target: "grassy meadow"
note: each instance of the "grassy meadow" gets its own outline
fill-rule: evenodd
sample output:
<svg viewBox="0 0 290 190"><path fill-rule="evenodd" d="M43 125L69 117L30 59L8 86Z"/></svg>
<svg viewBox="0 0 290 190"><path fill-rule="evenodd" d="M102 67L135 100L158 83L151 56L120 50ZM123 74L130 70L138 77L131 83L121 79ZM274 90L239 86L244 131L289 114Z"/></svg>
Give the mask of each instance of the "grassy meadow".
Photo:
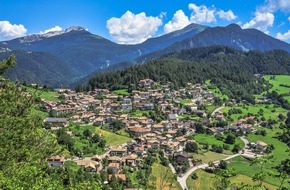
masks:
<svg viewBox="0 0 290 190"><path fill-rule="evenodd" d="M156 181L156 189L169 190L182 190L181 186L180 185L175 178L174 174L172 172L169 167L166 167L157 163L154 163L152 167L152 173L151 175L155 177Z"/></svg>
<svg viewBox="0 0 290 190"><path fill-rule="evenodd" d="M229 110L233 108L236 108L241 110L242 112L242 114L232 114L230 117L235 121L239 120L240 117L243 117L250 113L254 115L258 115L256 116L260 117L264 116L267 120L268 119L272 118L273 119L277 118L280 113L285 115L288 111L287 110L280 107L274 107L274 105L272 104L268 105L264 104L257 104L255 105L243 105L231 107L226 107L223 109L222 110L223 113L228 113ZM260 109L264 110L263 111L263 115L260 115L258 114Z"/></svg>
<svg viewBox="0 0 290 190"><path fill-rule="evenodd" d="M124 143L126 143L132 140L130 139L132 138L126 137L128 136L119 135L115 133L105 130L101 129L100 127L96 127L95 130L96 133L100 134L105 137L106 142L106 146L113 146L120 145Z"/></svg>
<svg viewBox="0 0 290 190"><path fill-rule="evenodd" d="M285 94L290 93L290 88L288 87L284 87L279 85L290 85L290 75L274 75L274 77L273 79L273 75L267 75L263 78L268 81L270 81L268 82L274 86L270 89L273 90L274 90L278 92L278 94Z"/></svg>
<svg viewBox="0 0 290 190"><path fill-rule="evenodd" d="M194 180L189 176L186 182L188 187L188 190L192 190L209 189L214 189L215 185L215 175L210 173L208 173L203 170L197 170L196 173L198 177L198 179ZM231 184L241 184L242 182L246 184L254 185L258 183L256 182L254 182L251 177L249 177L245 175L238 174L238 175L229 178L231 182ZM277 188L278 187L267 183L262 184L264 185L270 190L276 190Z"/></svg>

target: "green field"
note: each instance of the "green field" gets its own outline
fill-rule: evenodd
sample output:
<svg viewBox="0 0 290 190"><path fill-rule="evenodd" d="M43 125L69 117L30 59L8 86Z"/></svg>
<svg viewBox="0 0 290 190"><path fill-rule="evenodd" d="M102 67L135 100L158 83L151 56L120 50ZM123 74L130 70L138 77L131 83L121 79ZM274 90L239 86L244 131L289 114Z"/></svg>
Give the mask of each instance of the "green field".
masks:
<svg viewBox="0 0 290 190"><path fill-rule="evenodd" d="M95 145L96 144L91 144L88 139L80 138L80 136L83 136L83 132L87 129L89 129L93 135L95 132L95 128L94 126L86 125L80 125L72 124L72 123L65 129L67 130L71 130L75 136L74 139L75 141L74 146L75 150L77 150L83 153L83 156L90 157L88 156L92 156L95 154L103 154L104 152L103 148L100 148Z"/></svg>
<svg viewBox="0 0 290 190"><path fill-rule="evenodd" d="M187 184L188 190L193 190L208 189L212 189L214 188L215 178L214 174L208 173L202 170L197 170L196 173L198 177L198 179L194 180L189 176L189 177L186 182ZM241 184L243 181L243 183L253 185L258 184L255 182L249 177L245 175L236 175L236 176L229 178L231 182L231 184ZM277 188L277 187L267 183L264 183L265 186L270 190L276 190Z"/></svg>
<svg viewBox="0 0 290 190"><path fill-rule="evenodd" d="M106 141L106 147L111 146L119 145L125 143L129 142L132 139L128 137L126 137L129 135L124 131L122 131L121 130L120 135L114 133L100 128L101 127L97 127L90 125L83 125L79 126L75 124L71 124L67 129L73 131L73 135L74 134L77 136L81 136L84 130L88 129L93 133L101 134L105 139ZM75 147L80 150L86 147L88 147L90 146L89 142L85 139L77 139L76 144L75 142ZM101 149L97 149L97 154L99 154L103 153ZM122 136L124 135L128 135L127 136Z"/></svg>
<svg viewBox="0 0 290 190"><path fill-rule="evenodd" d="M204 144L208 143L210 145L216 144L217 145L223 145L224 143L225 142L216 139L213 135L202 134L198 134L194 136L194 138L196 141L197 142L200 144Z"/></svg>
<svg viewBox="0 0 290 190"><path fill-rule="evenodd" d="M120 145L124 143L126 143L132 140L131 139L131 138L124 136L119 135L109 131L104 130L99 127L96 127L95 130L96 133L100 134L105 137L106 142L106 146L111 146Z"/></svg>
<svg viewBox="0 0 290 190"><path fill-rule="evenodd" d="M251 165L251 163L249 160L242 157L236 157L232 159L230 164L229 166L234 169L237 173L238 174L244 175L249 177L250 179L253 175L254 177L254 174L259 173L260 169L258 165ZM273 186L279 186L280 182L279 178L275 177L268 176L265 178L265 182L272 185ZM272 172L273 172L273 167L276 165L269 163L268 163L265 168L265 171Z"/></svg>
<svg viewBox="0 0 290 190"><path fill-rule="evenodd" d="M289 157L289 152L286 151L290 148L286 145L286 144L277 139L276 134L277 132L281 132L283 131L275 127L275 130L268 129L266 128L262 128L267 131L267 135L265 136L250 134L248 136L249 141L254 142L258 141L259 140L264 142L268 144L273 144L275 148L272 153L274 156L274 158L272 160L274 165L277 165L283 160L287 157Z"/></svg>
<svg viewBox="0 0 290 190"><path fill-rule="evenodd" d="M290 103L290 96L285 96L284 98Z"/></svg>
<svg viewBox="0 0 290 190"><path fill-rule="evenodd" d="M155 178L156 176L156 189L169 190L182 190L182 189L180 185L175 179L175 177L169 167L166 167L156 163L154 163L152 167L152 174Z"/></svg>
<svg viewBox="0 0 290 190"><path fill-rule="evenodd" d="M128 89L120 89L118 90L113 91L113 93L118 94L116 95L129 96L130 94L128 91Z"/></svg>
<svg viewBox="0 0 290 190"><path fill-rule="evenodd" d="M211 114L215 109L219 107L220 106L213 105L209 105L207 106L206 107L206 112L207 114Z"/></svg>
<svg viewBox="0 0 290 190"><path fill-rule="evenodd" d="M213 188L214 186L214 174L208 173L202 170L197 170L196 173L198 177L198 179L197 180L193 180L190 175L186 181L188 189L189 190L208 190Z"/></svg>
<svg viewBox="0 0 290 190"><path fill-rule="evenodd" d="M286 145L286 144L280 141L276 138L276 134L277 132L281 132L281 130L277 128L273 130L264 128L267 131L267 135L265 136L250 134L247 136L250 142L255 142L259 140L264 142L268 144L273 144L275 148L271 154L273 157L272 159L268 159L268 161L270 161L265 164L265 171L273 173L277 173L277 171L273 168L281 163L281 161L287 159L285 158L289 158L289 152L286 151L290 148ZM249 173L249 171L259 171L259 166L255 165L250 166L250 162L246 159L241 157L237 157L232 160L232 163L229 165L232 167L240 174L246 175L250 177L254 176L254 172ZM279 178L271 176L269 176L264 180L268 183L273 185L278 186L280 182ZM290 184L289 183L288 188L290 188Z"/></svg>
<svg viewBox="0 0 290 190"><path fill-rule="evenodd" d="M231 182L235 184L240 184L242 183L252 185L256 185L257 183L252 180L252 178L245 175L238 175L236 176L231 178ZM272 185L268 183L263 183L263 185L267 187L268 190L276 190L277 188L277 186Z"/></svg>
<svg viewBox="0 0 290 190"><path fill-rule="evenodd" d="M192 101L191 99L181 99L180 102L182 105L185 105L193 102Z"/></svg>
<svg viewBox="0 0 290 190"><path fill-rule="evenodd" d="M201 159L203 163L206 163L214 161L221 160L227 157L229 155L217 153L209 151L207 151L207 152L195 154L193 156L194 159Z"/></svg>
<svg viewBox="0 0 290 190"><path fill-rule="evenodd" d="M33 94L37 94L35 95L41 98L43 98L48 101L59 101L58 94L57 92L53 92L49 91L38 90L34 88L30 87L24 87L28 90L27 91Z"/></svg>
<svg viewBox="0 0 290 190"><path fill-rule="evenodd" d="M198 134L194 136L195 141L202 145L203 144L209 143L207 144L212 145L213 145L213 144L221 146L226 143L223 143L225 142L216 139L213 135L202 134ZM240 146L242 149L244 146L244 144L240 138L236 138L236 140L235 144L241 145ZM235 146L233 145L228 145L230 146L230 150ZM229 151L225 151L224 149L224 152L229 153L231 152Z"/></svg>
<svg viewBox="0 0 290 190"><path fill-rule="evenodd" d="M236 121L240 118L238 117L243 117L247 115L249 113L256 115L257 115L260 109L264 110L263 111L263 115L266 119L273 118L271 119L276 119L280 113L285 115L287 112L288 111L280 107L276 108L275 109L273 104L269 105L263 104L256 104L258 105L253 105L245 106L247 105L231 107L226 107L223 109L222 110L223 113L228 113L229 109L236 108L240 109L242 112L242 114L232 114L231 117L234 121ZM268 108L265 107L269 106L268 107ZM260 114L259 117L261 117Z"/></svg>
<svg viewBox="0 0 290 190"><path fill-rule="evenodd" d="M263 78L268 81L270 81L268 82L274 86L270 89L276 91L280 94L290 93L288 92L290 92L290 88L286 87L283 87L279 85L282 84L290 85L290 75L276 75L275 74L274 79L272 79L270 78L274 75L268 75Z"/></svg>
<svg viewBox="0 0 290 190"><path fill-rule="evenodd" d="M117 131L116 134L130 138L130 134L124 129Z"/></svg>

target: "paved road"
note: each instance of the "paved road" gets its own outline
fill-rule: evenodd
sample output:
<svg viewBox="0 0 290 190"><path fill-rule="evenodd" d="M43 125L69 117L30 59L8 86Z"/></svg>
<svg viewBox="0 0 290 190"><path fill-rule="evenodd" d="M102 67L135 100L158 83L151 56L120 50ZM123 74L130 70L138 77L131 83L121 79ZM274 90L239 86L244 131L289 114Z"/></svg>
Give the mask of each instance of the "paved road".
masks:
<svg viewBox="0 0 290 190"><path fill-rule="evenodd" d="M195 171L195 170L202 169L206 169L204 168L208 167L208 164L202 164L191 168L181 177L177 177L177 180L180 184L183 189L188 189L186 183L187 178L191 175L191 173ZM240 155L241 154L235 154L230 156L229 156L222 160L229 160ZM219 160L212 162L215 164L219 164L220 160Z"/></svg>
<svg viewBox="0 0 290 190"><path fill-rule="evenodd" d="M240 137L240 139L244 142L245 146L245 148L248 148L249 141L243 137Z"/></svg>
<svg viewBox="0 0 290 190"><path fill-rule="evenodd" d="M196 166L189 169L183 176L179 177L177 177L177 180L183 189L188 189L186 184L186 180L191 174L193 172L196 170L200 169L204 169L209 166L207 165L209 164L202 164L197 166ZM245 145L244 150L237 154L231 155L221 160L229 160L236 157L241 155L250 158L255 158L257 156L262 156L260 155L255 155L255 154L248 151L248 146L246 145L250 142L248 140L243 137L240 137L240 138L244 143ZM176 173L174 168L171 164L169 165L173 173ZM217 160L212 163L216 164L219 164L220 160ZM244 153L241 152L245 151L244 152Z"/></svg>
<svg viewBox="0 0 290 190"><path fill-rule="evenodd" d="M175 175L176 173L175 169L171 163L169 163L169 166L171 170Z"/></svg>
<svg viewBox="0 0 290 190"><path fill-rule="evenodd" d="M223 104L223 105L215 109L211 114L212 117L215 113L215 112L219 112L221 110L225 108L225 104Z"/></svg>

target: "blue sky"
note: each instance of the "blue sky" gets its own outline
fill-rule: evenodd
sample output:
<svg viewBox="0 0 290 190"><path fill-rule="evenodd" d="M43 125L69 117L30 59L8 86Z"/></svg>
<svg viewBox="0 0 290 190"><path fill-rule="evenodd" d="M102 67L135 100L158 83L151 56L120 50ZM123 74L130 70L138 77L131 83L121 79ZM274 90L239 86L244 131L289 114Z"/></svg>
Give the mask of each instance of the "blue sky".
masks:
<svg viewBox="0 0 290 190"><path fill-rule="evenodd" d="M0 0L0 41L7 40L26 35L51 31L58 31L63 30L71 26L82 26L87 29L92 33L97 34L118 43L134 44L139 43L151 37L157 36L180 29L191 23L196 23L211 26L225 26L231 23L237 23L243 28L256 28L272 36L288 42L290 42L290 0L49 0Z"/></svg>

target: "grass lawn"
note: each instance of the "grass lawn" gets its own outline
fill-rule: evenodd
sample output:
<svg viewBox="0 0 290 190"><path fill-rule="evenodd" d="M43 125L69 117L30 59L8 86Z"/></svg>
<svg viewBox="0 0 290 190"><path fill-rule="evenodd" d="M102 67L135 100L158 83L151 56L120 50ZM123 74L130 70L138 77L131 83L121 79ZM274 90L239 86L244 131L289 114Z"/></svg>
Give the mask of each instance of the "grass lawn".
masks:
<svg viewBox="0 0 290 190"><path fill-rule="evenodd" d="M290 96L285 96L284 98L290 103Z"/></svg>
<svg viewBox="0 0 290 190"><path fill-rule="evenodd" d="M95 130L96 133L101 134L105 137L106 142L106 146L110 146L121 145L121 144L129 142L131 139L131 138L124 136L119 135L109 131L104 130L99 127L96 127Z"/></svg>
<svg viewBox="0 0 290 190"><path fill-rule="evenodd" d="M120 130L116 132L118 135L124 136L130 138L130 134L124 129Z"/></svg>
<svg viewBox="0 0 290 190"><path fill-rule="evenodd" d="M59 101L58 94L57 92L46 91L38 90L35 89L30 87L26 87L27 91L33 94L36 93L36 95L49 101Z"/></svg>
<svg viewBox="0 0 290 190"><path fill-rule="evenodd" d="M273 130L261 127L261 129L265 129L268 135L264 136L252 134L248 135L248 137L246 137L250 140L248 141L255 142L259 140L264 142L268 144L273 144L275 148L272 153L274 156L274 158L272 160L274 165L276 165L280 164L281 161L288 157L289 159L289 152L286 152L289 148L286 144L278 140L275 136L276 132L281 132L283 131L277 128L276 128Z"/></svg>
<svg viewBox="0 0 290 190"><path fill-rule="evenodd" d="M250 165L251 162L249 160L242 157L236 157L232 159L230 165L229 163L229 167L233 168L236 172L238 174L244 175L249 177L251 179L254 174L259 173L260 169L258 165ZM280 180L279 182L279 178L267 176L265 179L265 183L267 183L271 185L272 186L279 186ZM272 167L276 166L273 164L269 164L265 167L265 171L273 171Z"/></svg>
<svg viewBox="0 0 290 190"><path fill-rule="evenodd" d="M156 176L156 189L169 190L182 190L181 186L179 184L175 179L175 177L173 173L172 172L169 167L166 167L156 163L154 163L152 167L152 174L155 178Z"/></svg>
<svg viewBox="0 0 290 190"><path fill-rule="evenodd" d="M216 153L214 152L209 151L207 152L195 154L193 156L194 159L201 159L203 163L207 163L213 161L220 160L226 158L228 155Z"/></svg>
<svg viewBox="0 0 290 190"><path fill-rule="evenodd" d="M93 135L93 133L95 133L95 126L85 125L69 124L71 125L66 128L67 130L71 130L76 137L74 138L75 142L74 146L75 150L81 151L83 154L83 156L88 157L92 156L95 154L103 154L104 152L103 148L96 146L96 144L90 144L89 140L87 139L80 138L80 136L83 136L83 132L87 129L89 129Z"/></svg>
<svg viewBox="0 0 290 190"><path fill-rule="evenodd" d="M275 79L270 79L272 75L268 75L264 77L265 79L265 80L269 81L269 83L273 85L272 89L270 90L274 90L276 91L280 94L290 93L288 92L290 92L290 88L280 86L280 84L285 84L289 85L290 77L290 75L275 75Z"/></svg>
<svg viewBox="0 0 290 190"><path fill-rule="evenodd" d="M208 190L213 188L214 186L214 174L211 174L206 172L202 170L198 170L196 171L198 178L199 179L194 180L189 176L186 181L186 182L188 189L189 190Z"/></svg>
<svg viewBox="0 0 290 190"><path fill-rule="evenodd" d="M206 112L209 114L211 114L215 109L219 107L220 106L210 105L208 106L206 106L206 110L207 108Z"/></svg>
<svg viewBox="0 0 290 190"><path fill-rule="evenodd" d="M180 102L182 105L185 105L193 102L192 101L191 99L181 99Z"/></svg>
<svg viewBox="0 0 290 190"><path fill-rule="evenodd" d="M120 89L118 90L112 91L118 95L129 96L130 94L128 91L128 89Z"/></svg>
<svg viewBox="0 0 290 190"><path fill-rule="evenodd" d="M265 136L250 134L248 136L249 141L254 142L255 142L259 140L264 142L268 144L273 144L275 148L271 154L274 157L268 161L265 165L265 171L271 172L275 174L277 171L273 168L278 165L279 165L281 161L287 159L285 158L289 158L289 152L286 152L289 147L284 143L275 138L275 133L280 131L280 129L270 130L272 129L268 129L262 128L267 131L267 135ZM232 162L229 167L233 167L237 172L237 173L245 175L251 177L256 173L260 171L258 166L254 165L250 166L250 162L246 159L241 157L237 157L232 160ZM267 176L265 180L268 183L277 186L279 186L280 181L279 178L272 176L274 177ZM250 172L248 171L256 171L254 172L248 173ZM290 188L290 184L288 184L288 188Z"/></svg>
<svg viewBox="0 0 290 190"><path fill-rule="evenodd" d="M194 139L200 144L204 144L208 143L209 145L213 145L213 144L221 146L224 144L226 144L225 142L218 140L213 136L215 135L200 134L198 134L194 136ZM242 149L244 146L244 144L240 138L236 138L235 144L239 144ZM230 153L230 150L231 150L232 150L234 146L234 144L232 145L228 144L230 147L230 149L229 151L227 151L223 150L225 151L223 152Z"/></svg>
<svg viewBox="0 0 290 190"><path fill-rule="evenodd" d="M234 121L237 121L240 116L242 117L248 114L249 113L251 113L255 115L258 114L259 110L262 109L263 111L263 116L267 119L271 118L273 119L277 118L280 113L285 115L287 112L288 111L280 107L276 108L275 109L273 104L269 105L261 104L256 104L258 105L253 105L245 106L247 105L242 106L230 107L226 107L223 109L222 110L223 113L228 113L229 109L233 108L237 108L242 110L242 114L232 114L231 117ZM268 106L268 108L265 107Z"/></svg>
<svg viewBox="0 0 290 190"><path fill-rule="evenodd" d="M144 114L142 113L145 113L149 114L149 111L143 111L138 109L132 113L130 113L131 116L136 117L140 117Z"/></svg>
<svg viewBox="0 0 290 190"><path fill-rule="evenodd" d="M237 184L241 184L241 183L253 185L257 184L257 182L254 182L251 177L249 177L245 175L238 175L236 176L231 178L231 182ZM272 185L268 183L266 183L262 184L266 186L268 190L276 190L277 188L277 186Z"/></svg>
<svg viewBox="0 0 290 190"><path fill-rule="evenodd" d="M189 176L186 182L189 190L209 189L213 189L214 188L215 178L214 174L208 173L203 170L197 170L196 173L198 177L198 179L196 180L194 180ZM251 177L249 177L245 175L237 175L235 176L230 178L231 183L234 184L240 184L243 182L244 184L248 184L253 185L258 183L256 182L254 182ZM265 186L270 190L275 190L278 188L268 183L264 183Z"/></svg>
<svg viewBox="0 0 290 190"><path fill-rule="evenodd" d="M77 136L81 136L86 129L88 129L92 132L90 133L95 133L95 127L91 125L80 125L72 123L67 127L67 129L72 131L74 135L75 134Z"/></svg>
<svg viewBox="0 0 290 190"><path fill-rule="evenodd" d="M213 135L202 134L198 134L194 136L194 139L200 144L204 144L208 143L210 145L216 144L217 145L223 145L224 143L225 142L216 139Z"/></svg>

